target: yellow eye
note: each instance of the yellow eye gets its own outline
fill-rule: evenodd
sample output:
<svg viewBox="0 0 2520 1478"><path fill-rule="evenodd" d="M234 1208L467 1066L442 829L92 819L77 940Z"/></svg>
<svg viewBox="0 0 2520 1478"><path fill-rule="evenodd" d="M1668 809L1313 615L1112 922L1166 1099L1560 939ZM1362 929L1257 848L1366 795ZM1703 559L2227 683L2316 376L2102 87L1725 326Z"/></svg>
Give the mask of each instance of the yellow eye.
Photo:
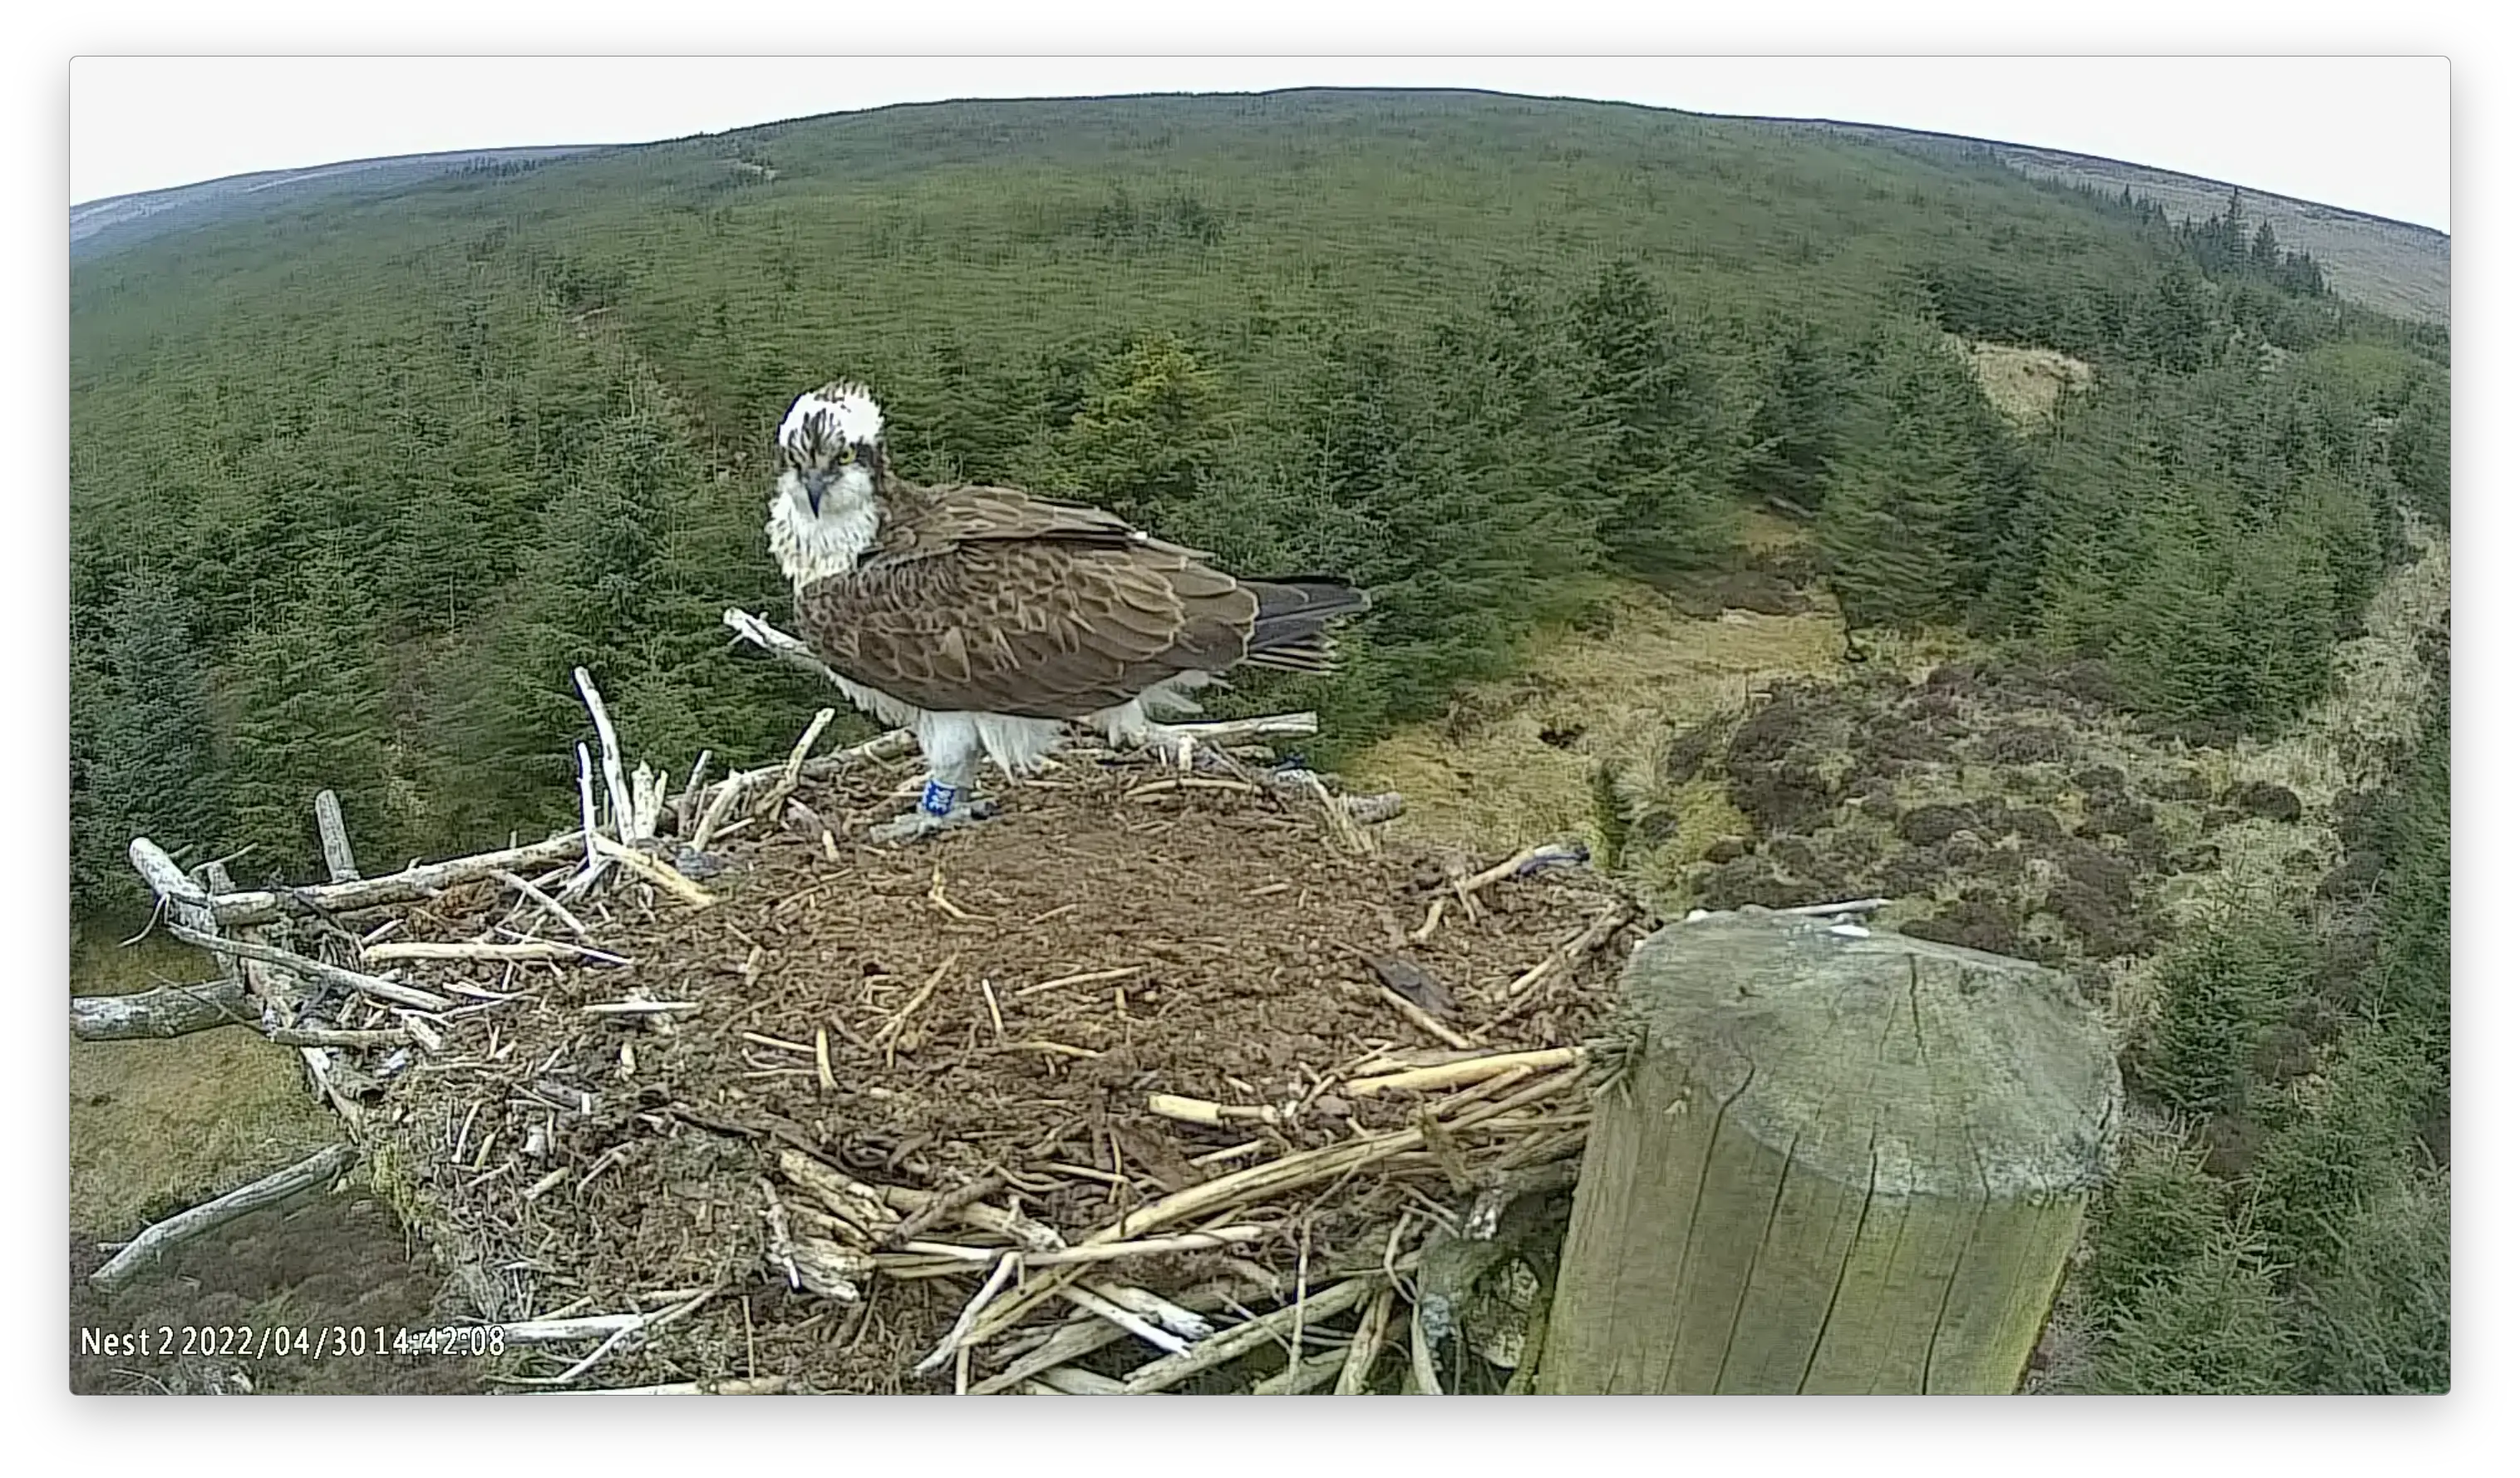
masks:
<svg viewBox="0 0 2520 1478"><path fill-rule="evenodd" d="M839 462L843 465L853 463L855 455L853 447L845 447L840 451Z"/></svg>

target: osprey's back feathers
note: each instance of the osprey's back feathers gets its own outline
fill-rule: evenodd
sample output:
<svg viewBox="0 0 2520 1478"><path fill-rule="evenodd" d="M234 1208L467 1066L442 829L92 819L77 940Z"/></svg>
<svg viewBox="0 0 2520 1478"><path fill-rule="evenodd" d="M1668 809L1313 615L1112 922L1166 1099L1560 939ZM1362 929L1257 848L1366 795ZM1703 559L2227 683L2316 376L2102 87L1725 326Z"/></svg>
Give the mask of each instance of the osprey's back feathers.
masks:
<svg viewBox="0 0 2520 1478"><path fill-rule="evenodd" d="M985 485L918 486L888 476L872 488L872 528L852 563L799 580L796 596L800 632L832 667L855 682L918 708L1073 721L1116 709L1189 674L1217 675L1241 663L1320 674L1332 668L1328 623L1369 607L1366 593L1326 578L1241 581L1209 566L1201 553L1152 538L1108 512Z"/></svg>

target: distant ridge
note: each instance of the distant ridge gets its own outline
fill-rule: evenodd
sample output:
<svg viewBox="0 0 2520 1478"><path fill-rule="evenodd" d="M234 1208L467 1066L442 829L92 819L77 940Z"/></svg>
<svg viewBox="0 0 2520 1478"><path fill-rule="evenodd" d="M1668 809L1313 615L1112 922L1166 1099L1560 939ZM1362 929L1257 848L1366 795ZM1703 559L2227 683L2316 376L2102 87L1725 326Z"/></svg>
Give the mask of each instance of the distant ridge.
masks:
<svg viewBox="0 0 2520 1478"><path fill-rule="evenodd" d="M1247 94L1144 94L991 101L1039 105L1105 103L1176 97L1480 96L1529 103L1554 102L1756 124L1874 144L1941 160L1979 158L2035 179L2134 192L2159 202L2174 219L2220 214L2235 187L2251 219L2271 219L2284 244L2318 257L2333 291L2351 300L2397 316L2446 322L2450 311L2450 237L2432 228L2177 171L2047 148L1876 124L1747 114L1697 113L1620 102L1504 93L1485 89L1293 88ZM635 149L651 145L627 144L475 150L373 158L251 174L80 203L69 208L71 260L86 260L125 246L244 213L261 204L302 201L327 189L392 190L481 163L537 162L612 148ZM815 114L728 131L733 135L831 119L841 114ZM951 105L942 101L848 112L857 117Z"/></svg>
<svg viewBox="0 0 2520 1478"><path fill-rule="evenodd" d="M2341 296L2378 310L2408 318L2447 322L2450 313L2451 237L2434 228L2176 171L2057 150L1948 134L1830 120L1743 117L1754 121L1868 141L1939 158L1970 156L1987 158L2032 178L2115 191L2123 188L2160 202L2175 221L2183 216L2201 219L2221 213L2236 187L2249 219L2271 219L2283 245L2318 257L2330 287Z"/></svg>
<svg viewBox="0 0 2520 1478"><path fill-rule="evenodd" d="M390 190L478 165L532 164L611 146L581 145L469 150L348 160L297 168L253 172L166 189L114 196L70 205L68 215L71 260L84 260L172 232L187 230L283 202L293 202L328 189Z"/></svg>

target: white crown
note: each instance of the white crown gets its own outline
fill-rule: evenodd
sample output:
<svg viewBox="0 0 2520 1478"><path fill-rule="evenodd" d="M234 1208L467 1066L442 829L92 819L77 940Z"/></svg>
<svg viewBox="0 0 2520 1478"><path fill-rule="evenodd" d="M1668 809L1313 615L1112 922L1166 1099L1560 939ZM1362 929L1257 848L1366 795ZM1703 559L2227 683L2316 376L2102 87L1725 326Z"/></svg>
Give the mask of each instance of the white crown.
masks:
<svg viewBox="0 0 2520 1478"><path fill-rule="evenodd" d="M884 425L881 411L869 389L850 381L837 381L797 397L780 425L780 441L791 440L816 414L828 415L844 442L867 443L879 439Z"/></svg>

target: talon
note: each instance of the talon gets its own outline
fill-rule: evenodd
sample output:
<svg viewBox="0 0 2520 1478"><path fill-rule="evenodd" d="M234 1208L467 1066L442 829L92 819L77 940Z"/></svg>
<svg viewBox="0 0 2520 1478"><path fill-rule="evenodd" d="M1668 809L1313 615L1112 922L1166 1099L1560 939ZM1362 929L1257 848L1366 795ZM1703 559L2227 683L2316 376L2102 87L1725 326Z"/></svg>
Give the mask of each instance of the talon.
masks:
<svg viewBox="0 0 2520 1478"><path fill-rule="evenodd" d="M984 801L959 806L941 815L922 808L913 810L894 820L872 828L869 833L871 839L879 843L910 842L980 822L994 814L994 807Z"/></svg>

